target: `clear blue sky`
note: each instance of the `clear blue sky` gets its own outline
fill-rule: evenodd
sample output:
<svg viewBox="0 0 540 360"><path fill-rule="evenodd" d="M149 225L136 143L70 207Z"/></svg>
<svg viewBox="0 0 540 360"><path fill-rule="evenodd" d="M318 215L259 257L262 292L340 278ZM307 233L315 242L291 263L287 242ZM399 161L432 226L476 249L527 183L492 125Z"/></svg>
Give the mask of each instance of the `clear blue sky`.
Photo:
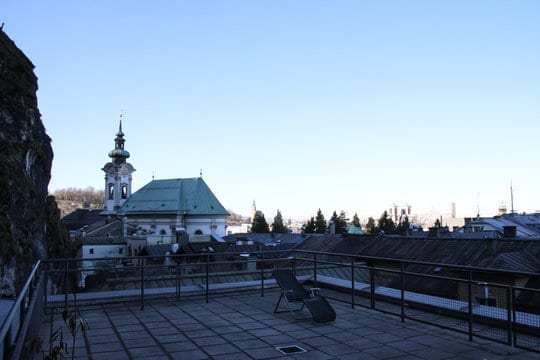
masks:
<svg viewBox="0 0 540 360"><path fill-rule="evenodd" d="M253 199L271 221L278 208L285 218L304 219L314 215L319 207L328 218L334 210L377 217L394 203L412 205L413 210L449 212L451 202L455 202L458 216L474 216L479 203L482 216L493 216L502 202L510 207L510 182L514 188L514 203L517 211L540 210L540 1L316 1L45 1L1 0L0 17L4 30L34 63L39 82L38 98L42 119L51 138L55 154L49 191L69 187L104 187L103 167L118 127L119 114L123 109L126 146L135 169L134 186L136 190L155 178L197 177L201 168L204 178L225 207L249 216Z"/></svg>

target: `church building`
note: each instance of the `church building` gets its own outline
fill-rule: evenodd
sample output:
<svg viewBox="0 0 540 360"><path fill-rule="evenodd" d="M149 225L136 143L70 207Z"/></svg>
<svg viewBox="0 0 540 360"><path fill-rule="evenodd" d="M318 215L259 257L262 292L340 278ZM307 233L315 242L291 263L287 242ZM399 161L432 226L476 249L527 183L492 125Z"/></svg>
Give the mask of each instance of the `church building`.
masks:
<svg viewBox="0 0 540 360"><path fill-rule="evenodd" d="M124 148L125 139L120 119L119 130L116 135L115 142L115 148L109 152L110 162L106 163L103 169L105 173L105 197L103 214L111 217L116 217L122 220L124 236L129 244L140 246L177 243L180 237L195 235L215 235L220 237L226 235L226 220L229 215L227 211L212 192L201 176L197 178L182 178L153 180L132 194L132 175L135 170L126 160L131 155Z"/></svg>

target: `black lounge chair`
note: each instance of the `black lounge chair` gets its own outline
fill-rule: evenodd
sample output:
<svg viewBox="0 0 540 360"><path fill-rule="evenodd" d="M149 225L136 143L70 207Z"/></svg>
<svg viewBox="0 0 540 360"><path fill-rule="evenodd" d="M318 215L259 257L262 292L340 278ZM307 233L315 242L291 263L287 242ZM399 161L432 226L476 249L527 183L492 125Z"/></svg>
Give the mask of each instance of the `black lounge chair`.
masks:
<svg viewBox="0 0 540 360"><path fill-rule="evenodd" d="M272 273L281 290L280 297L273 313L291 312L294 318L298 319L306 317L297 317L296 313L302 311L305 305L309 309L315 322L320 323L325 323L334 321L336 317L335 311L325 298L315 293L318 288L312 288L308 291L297 280L292 271L285 269L277 269ZM282 300L286 302L287 310L279 310L279 306ZM292 309L291 303L301 304L300 308Z"/></svg>

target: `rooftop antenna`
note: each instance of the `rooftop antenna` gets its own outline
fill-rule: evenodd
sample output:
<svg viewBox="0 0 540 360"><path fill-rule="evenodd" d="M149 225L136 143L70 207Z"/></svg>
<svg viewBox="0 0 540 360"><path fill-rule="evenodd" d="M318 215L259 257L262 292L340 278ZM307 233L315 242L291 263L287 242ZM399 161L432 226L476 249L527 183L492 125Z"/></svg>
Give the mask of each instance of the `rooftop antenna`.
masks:
<svg viewBox="0 0 540 360"><path fill-rule="evenodd" d="M513 191L512 180L510 186L511 203L511 214L514 214L514 206L513 195Z"/></svg>
<svg viewBox="0 0 540 360"><path fill-rule="evenodd" d="M480 211L479 198L480 196L478 191L477 196L477 218L480 218Z"/></svg>

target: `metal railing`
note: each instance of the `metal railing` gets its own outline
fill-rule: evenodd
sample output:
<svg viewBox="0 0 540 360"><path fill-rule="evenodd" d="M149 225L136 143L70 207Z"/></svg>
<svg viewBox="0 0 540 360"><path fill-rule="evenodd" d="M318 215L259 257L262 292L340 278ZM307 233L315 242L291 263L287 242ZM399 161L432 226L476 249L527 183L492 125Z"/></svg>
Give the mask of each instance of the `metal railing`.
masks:
<svg viewBox="0 0 540 360"><path fill-rule="evenodd" d="M513 285L518 280L523 282L527 279L540 279L540 273L531 273L504 271L494 269L459 266L455 265L341 254L321 253L309 251L296 251L296 262L311 263L313 268L313 280L316 287L325 287L334 290L327 293L328 297L349 303L352 307L362 306L399 316L402 321L409 319L468 334L470 341L475 337L487 339L532 351L540 352L540 289ZM344 269L340 274L349 275L336 278L336 267ZM430 289L417 285L429 283L435 285ZM436 275L445 272L453 275ZM331 276L323 276L326 271Z"/></svg>
<svg viewBox="0 0 540 360"><path fill-rule="evenodd" d="M32 318L40 317L39 308L52 316L60 310L75 309L85 304L107 303L130 300L139 302L142 311L147 302L165 298L179 302L186 297L197 297L208 303L214 295L228 292L255 289L264 297L265 290L276 286L271 274L274 268L283 267L291 268L300 280L311 282L328 298L348 303L353 307L360 306L396 315L403 321L412 320L427 323L467 334L470 340L476 337L485 338L531 351L540 352L540 307L536 301L540 295L540 289L514 285L516 279L523 282L527 279L540 277L539 273L521 273L426 262L404 261L393 259L321 252L293 250L289 251L261 251L248 254L232 253L203 253L199 254L143 257L104 258L87 260L76 259L48 260L36 266L25 288L42 289L35 302ZM26 334L11 343L19 345L19 339L32 340L34 335ZM7 331L3 323L1 330L3 338ZM20 310L24 300L17 300ZM37 284L37 280L42 281L43 286ZM44 304L39 306L39 298Z"/></svg>
<svg viewBox="0 0 540 360"><path fill-rule="evenodd" d="M14 301L10 310L0 325L0 358L4 359L23 359L28 357L28 348L36 345L26 341L37 338L40 326L42 321L44 308L43 304L44 294L44 289L41 268L41 262L39 261L34 265L33 269L18 296ZM26 342L27 348L22 347Z"/></svg>

